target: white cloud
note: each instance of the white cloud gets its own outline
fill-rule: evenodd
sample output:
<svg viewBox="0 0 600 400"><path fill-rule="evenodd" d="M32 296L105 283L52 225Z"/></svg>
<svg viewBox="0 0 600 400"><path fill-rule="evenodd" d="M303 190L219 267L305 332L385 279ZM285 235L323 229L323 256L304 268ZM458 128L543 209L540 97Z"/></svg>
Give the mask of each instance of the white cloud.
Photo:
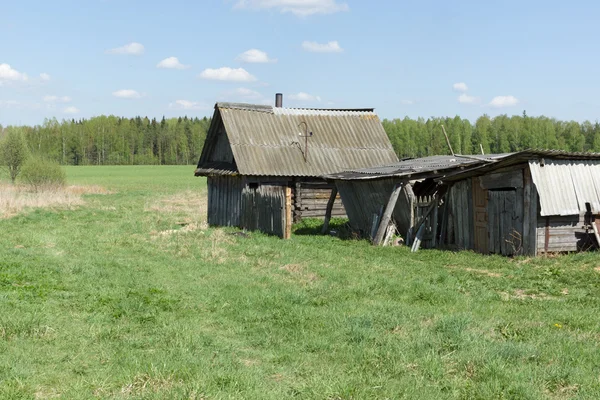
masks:
<svg viewBox="0 0 600 400"><path fill-rule="evenodd" d="M480 100L479 98L474 96L470 96L465 93L462 93L457 99L459 103L464 104L477 104L481 101Z"/></svg>
<svg viewBox="0 0 600 400"><path fill-rule="evenodd" d="M0 85L6 82L16 82L20 81L24 82L28 80L27 74L18 71L14 69L8 64L2 63L0 66Z"/></svg>
<svg viewBox="0 0 600 400"><path fill-rule="evenodd" d="M79 109L73 106L69 106L71 107L65 107L67 108L63 109L63 113L68 114L77 114L81 111Z"/></svg>
<svg viewBox="0 0 600 400"><path fill-rule="evenodd" d="M322 44L317 42L303 41L302 46L305 50L310 52L325 53L339 53L344 51L339 45L338 41L331 41Z"/></svg>
<svg viewBox="0 0 600 400"><path fill-rule="evenodd" d="M509 96L497 96L493 98L489 104L492 107L498 108L511 107L517 105L520 101L515 97L511 95L507 95Z"/></svg>
<svg viewBox="0 0 600 400"><path fill-rule="evenodd" d="M51 81L50 80L51 78L49 74L45 73L42 73L39 75L41 80L45 82Z"/></svg>
<svg viewBox="0 0 600 400"><path fill-rule="evenodd" d="M112 93L115 97L127 99L138 99L142 97L142 95L138 92L134 90L130 89L121 89L123 90L119 90Z"/></svg>
<svg viewBox="0 0 600 400"><path fill-rule="evenodd" d="M277 10L282 13L291 13L297 16L304 17L317 14L330 14L349 10L349 6L345 3L339 3L335 0L238 0L234 8L247 9L272 9Z"/></svg>
<svg viewBox="0 0 600 400"><path fill-rule="evenodd" d="M464 92L468 91L468 88L467 84L463 82L458 82L460 83L454 83L453 86L453 90L456 91L460 92Z"/></svg>
<svg viewBox="0 0 600 400"><path fill-rule="evenodd" d="M256 49L250 49L239 55L236 60L247 63L272 63L277 62L277 59L273 59L269 58L267 53L263 51Z"/></svg>
<svg viewBox="0 0 600 400"><path fill-rule="evenodd" d="M400 101L402 105L413 105L414 103L414 101L412 100L407 100L405 99Z"/></svg>
<svg viewBox="0 0 600 400"><path fill-rule="evenodd" d="M210 108L210 107L203 103L186 100L177 100L173 103L169 103L169 108L173 109L188 110L206 110Z"/></svg>
<svg viewBox="0 0 600 400"><path fill-rule="evenodd" d="M14 100L7 100L5 101L0 101L0 107L5 108L15 107L20 105L20 103L18 101Z"/></svg>
<svg viewBox="0 0 600 400"><path fill-rule="evenodd" d="M46 95L48 96L44 96L43 101L49 103L67 103L71 101L71 98L68 96L62 96Z"/></svg>
<svg viewBox="0 0 600 400"><path fill-rule="evenodd" d="M107 50L106 53L109 54L132 55L138 56L143 54L145 50L144 46L139 43L133 42L126 45L119 47Z"/></svg>
<svg viewBox="0 0 600 400"><path fill-rule="evenodd" d="M322 101L320 96L315 96L304 92L300 92L296 94L290 94L288 97L292 100L304 102L318 102Z"/></svg>
<svg viewBox="0 0 600 400"><path fill-rule="evenodd" d="M222 68L214 69L208 68L201 72L199 76L200 78L210 80L226 81L237 82L252 82L257 80L255 77L242 68L233 69L228 67L220 67Z"/></svg>
<svg viewBox="0 0 600 400"><path fill-rule="evenodd" d="M178 70L186 69L190 68L190 65L185 65L181 63L180 62L177 57L169 57L164 59L157 64L157 68L168 69L180 69Z"/></svg>
<svg viewBox="0 0 600 400"><path fill-rule="evenodd" d="M254 90L242 87L235 90L234 93L235 94L239 96L251 99L256 99L264 97L258 92Z"/></svg>

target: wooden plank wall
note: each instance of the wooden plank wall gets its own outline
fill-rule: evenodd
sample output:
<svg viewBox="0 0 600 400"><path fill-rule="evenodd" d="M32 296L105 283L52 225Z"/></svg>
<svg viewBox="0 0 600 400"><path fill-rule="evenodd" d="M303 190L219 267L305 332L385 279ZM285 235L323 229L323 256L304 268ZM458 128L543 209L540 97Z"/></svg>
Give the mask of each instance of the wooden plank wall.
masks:
<svg viewBox="0 0 600 400"><path fill-rule="evenodd" d="M534 256L537 254L537 222L539 206L538 193L533 183L529 167L525 167L523 171L523 251L523 255Z"/></svg>
<svg viewBox="0 0 600 400"><path fill-rule="evenodd" d="M489 199L488 204L488 209L489 253L500 254L506 256L510 256L523 254L523 193L522 189L514 189L512 190L497 190L488 192Z"/></svg>
<svg viewBox="0 0 600 400"><path fill-rule="evenodd" d="M261 232L278 236L283 238L286 231L286 185L268 184L263 184L251 185L247 184L243 188L242 192L240 224L242 228L252 231L257 230Z"/></svg>
<svg viewBox="0 0 600 400"><path fill-rule="evenodd" d="M330 183L323 180L300 180L295 182L294 186L293 195L294 220L297 221L304 217L309 217L324 218L328 201L332 190L334 187L334 183ZM341 198L338 193L332 211L332 217L347 217Z"/></svg>
<svg viewBox="0 0 600 400"><path fill-rule="evenodd" d="M425 222L425 225L423 237L420 247L423 248L431 248L435 247L435 235L437 235L439 225L437 215L437 208L430 212L430 213ZM437 201L435 196L419 196L415 198L414 207L414 220L413 227L422 220L423 216L429 209L433 201Z"/></svg>
<svg viewBox="0 0 600 400"><path fill-rule="evenodd" d="M550 216L548 217L538 216L537 221L537 254L559 252L572 252L588 250L597 247L595 241L593 231L584 229L585 221L585 216L574 215L572 216Z"/></svg>
<svg viewBox="0 0 600 400"><path fill-rule="evenodd" d="M240 226L241 200L243 182L242 178L234 176L209 176L207 181L208 189L208 213L207 218L209 225L218 226Z"/></svg>
<svg viewBox="0 0 600 400"><path fill-rule="evenodd" d="M374 214L381 215L397 182L392 179L376 179L378 180L335 181L352 228L364 237L370 237ZM401 235L405 236L408 230L412 225L414 211L413 206L414 200L412 196L412 190L405 187L401 193L393 213L393 218Z"/></svg>
<svg viewBox="0 0 600 400"><path fill-rule="evenodd" d="M465 179L454 184L450 189L447 195L448 207L448 218L446 238L446 244L462 249L473 249L473 239L474 223L472 193L472 183L471 179Z"/></svg>

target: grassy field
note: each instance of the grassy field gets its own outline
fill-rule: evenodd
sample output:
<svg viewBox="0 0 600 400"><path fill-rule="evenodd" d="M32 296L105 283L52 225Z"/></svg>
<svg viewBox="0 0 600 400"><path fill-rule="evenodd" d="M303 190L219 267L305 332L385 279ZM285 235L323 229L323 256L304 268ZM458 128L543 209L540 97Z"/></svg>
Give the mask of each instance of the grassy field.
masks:
<svg viewBox="0 0 600 400"><path fill-rule="evenodd" d="M101 185L104 194L83 195L83 204L30 210L0 221L0 399L90 399L97 398L136 399L539 399L600 398L600 261L595 253L536 259L508 259L461 252L421 251L413 255L406 248L373 248L368 242L299 234L287 241L255 233L237 236L237 230L206 227L205 180L192 177L193 167L72 167L67 170L70 185ZM297 232L310 232L315 223L296 226Z"/></svg>

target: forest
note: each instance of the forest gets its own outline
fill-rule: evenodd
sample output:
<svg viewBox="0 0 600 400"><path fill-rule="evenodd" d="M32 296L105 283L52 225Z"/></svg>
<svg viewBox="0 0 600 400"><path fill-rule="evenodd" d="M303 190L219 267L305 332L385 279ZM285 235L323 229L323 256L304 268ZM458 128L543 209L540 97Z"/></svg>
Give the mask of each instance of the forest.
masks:
<svg viewBox="0 0 600 400"><path fill-rule="evenodd" d="M56 119L46 119L42 125L0 128L0 139L8 130L15 129L21 130L32 153L42 155L63 165L188 165L197 163L211 120L206 117L201 119L184 117L158 120L139 116L131 119L112 116L99 116L89 119L56 121Z"/></svg>
<svg viewBox="0 0 600 400"><path fill-rule="evenodd" d="M184 117L158 120L145 117L123 118L112 116L100 116L89 119L59 121L55 119L46 119L42 125L0 128L0 138L10 129L21 129L32 153L41 154L64 165L185 165L194 164L198 161L211 119ZM383 119L383 125L399 158L408 158L444 154L449 152L442 130L442 124L446 130L455 154L465 154L494 153L513 152L529 148L565 150L575 152L593 151L600 152L600 123L563 121L543 116L529 117L525 111L520 115L511 116L503 115L492 117L484 114L473 123L458 116L452 118Z"/></svg>

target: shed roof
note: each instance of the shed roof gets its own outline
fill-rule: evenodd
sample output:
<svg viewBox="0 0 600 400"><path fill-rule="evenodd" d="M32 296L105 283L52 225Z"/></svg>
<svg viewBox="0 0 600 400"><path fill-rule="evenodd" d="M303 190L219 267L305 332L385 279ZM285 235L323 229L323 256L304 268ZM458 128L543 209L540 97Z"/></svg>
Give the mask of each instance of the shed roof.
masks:
<svg viewBox="0 0 600 400"><path fill-rule="evenodd" d="M220 131L215 125L222 121L233 155L238 173L244 175L279 176L319 176L351 168L361 168L392 163L398 159L378 117L372 108L362 109L310 109L278 108L270 106L234 103L216 103L215 108L215 117L208 133L206 143L215 140ZM195 175L206 175L212 173L234 173L230 168L220 168L210 162L210 155L203 152ZM210 147L205 145L205 150Z"/></svg>
<svg viewBox="0 0 600 400"><path fill-rule="evenodd" d="M530 160L529 165L531 170L532 178L538 192L542 216L559 215L573 215L582 214L587 211L586 203L590 203L592 213L600 215L600 160L547 160L543 164L538 160Z"/></svg>
<svg viewBox="0 0 600 400"><path fill-rule="evenodd" d="M529 160L542 159L569 160L600 160L600 153L580 152L569 152L558 150L551 150L529 149L518 152L505 154L505 156L498 159L491 163L476 165L462 171L453 172L439 179L445 182L451 182L461 180L469 177L478 176L497 169L525 163L529 162Z"/></svg>
<svg viewBox="0 0 600 400"><path fill-rule="evenodd" d="M525 150L510 155L491 164L476 167L447 177L442 180L449 182L482 175L500 168L526 163L530 168L533 182L538 192L541 207L540 215L544 216L557 215L574 215L587 212L586 203L590 203L591 211L595 214L600 214L600 153L576 153L552 150Z"/></svg>
<svg viewBox="0 0 600 400"><path fill-rule="evenodd" d="M383 166L349 170L333 174L328 174L325 178L337 180L362 180L379 179L393 177L401 178L403 177L413 179L426 176L440 177L446 173L462 168L490 163L507 156L509 154L491 154L487 155L442 155L411 159L406 159L399 162Z"/></svg>

